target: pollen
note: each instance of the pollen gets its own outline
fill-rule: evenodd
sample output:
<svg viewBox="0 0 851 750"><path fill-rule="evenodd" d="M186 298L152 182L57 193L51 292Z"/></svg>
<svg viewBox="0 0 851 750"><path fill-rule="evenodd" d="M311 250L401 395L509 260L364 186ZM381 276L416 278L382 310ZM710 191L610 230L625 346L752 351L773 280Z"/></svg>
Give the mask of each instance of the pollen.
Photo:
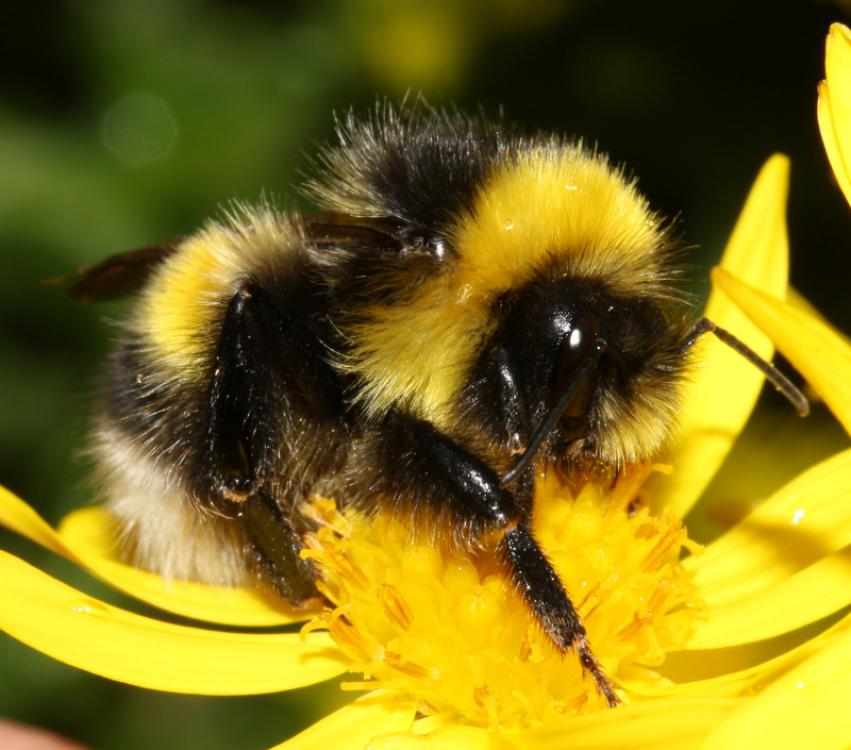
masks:
<svg viewBox="0 0 851 750"><path fill-rule="evenodd" d="M425 540L411 534L411 518L379 516L370 519L350 510L339 512L332 501L320 499L310 505L318 526L303 554L316 562L322 577L319 586L331 605L303 630L327 630L352 663L351 671L363 677L342 686L353 691L381 687L403 692L418 700L420 713L506 731L538 726L563 716L606 709L606 701L573 652L562 655L546 637L505 572L494 543L472 553L440 542L441 531ZM636 466L624 471L612 485L587 484L574 491L550 472L537 477L533 532L555 567L584 622L593 651L617 689L619 677L653 676L669 651L681 648L701 618L702 606L680 561L684 552L699 552L679 520L666 512L652 516L640 487L654 467ZM621 699L628 703L629 695L619 689Z"/></svg>

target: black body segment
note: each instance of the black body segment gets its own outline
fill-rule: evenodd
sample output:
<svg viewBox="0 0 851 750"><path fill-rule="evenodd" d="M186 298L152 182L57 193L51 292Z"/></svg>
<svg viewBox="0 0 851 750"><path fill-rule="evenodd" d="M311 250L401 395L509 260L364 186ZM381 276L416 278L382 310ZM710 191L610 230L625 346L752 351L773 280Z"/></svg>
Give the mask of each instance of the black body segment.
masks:
<svg viewBox="0 0 851 750"><path fill-rule="evenodd" d="M453 225L461 211L473 209L473 200L494 166L514 155L522 142L515 129L506 123L436 112L424 118L414 110L395 112L391 107L379 106L371 119L359 120L350 112L338 129L341 147L326 150L320 156L316 177L306 185L309 195L328 208L361 217L392 217L403 223L411 233L424 230L440 235Z"/></svg>

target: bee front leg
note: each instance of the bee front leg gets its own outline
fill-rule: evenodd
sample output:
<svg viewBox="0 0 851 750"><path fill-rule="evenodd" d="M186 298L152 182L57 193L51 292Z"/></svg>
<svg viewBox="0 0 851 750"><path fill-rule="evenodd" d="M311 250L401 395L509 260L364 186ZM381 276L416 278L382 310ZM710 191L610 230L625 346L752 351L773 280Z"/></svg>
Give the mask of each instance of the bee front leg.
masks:
<svg viewBox="0 0 851 750"><path fill-rule="evenodd" d="M609 706L614 707L621 703L613 687L593 653L580 617L552 566L534 539L528 527L518 526L505 534L502 542L504 553L510 564L513 579L548 636L562 653L575 648L583 669L592 675L599 691L606 699Z"/></svg>
<svg viewBox="0 0 851 750"><path fill-rule="evenodd" d="M370 491L378 490L402 502L409 497L417 507L431 504L435 514L443 511L447 503L455 516L462 520L478 521L481 526L502 529L501 551L513 580L546 634L561 653L575 648L583 668L593 676L598 688L612 707L620 701L592 652L580 617L552 565L538 545L531 530L530 504L518 502L512 494L500 485L499 477L486 463L426 422L403 415L396 415L371 437L377 442L363 456L373 467L371 473L367 466L356 467L366 479ZM531 470L524 487L531 496ZM520 476L521 494L524 482Z"/></svg>

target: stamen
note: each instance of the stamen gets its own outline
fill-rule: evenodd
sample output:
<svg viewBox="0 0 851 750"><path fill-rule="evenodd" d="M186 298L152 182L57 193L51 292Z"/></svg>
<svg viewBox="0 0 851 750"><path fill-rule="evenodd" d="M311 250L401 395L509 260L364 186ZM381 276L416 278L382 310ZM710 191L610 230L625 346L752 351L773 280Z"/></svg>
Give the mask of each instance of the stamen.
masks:
<svg viewBox="0 0 851 750"><path fill-rule="evenodd" d="M394 587L388 584L382 584L378 590L378 596L382 603L385 614L401 627L406 630L410 627L413 615L410 609L404 599Z"/></svg>
<svg viewBox="0 0 851 750"><path fill-rule="evenodd" d="M647 571L655 569L661 560L675 545L679 547L681 540L680 529L670 529L664 533L655 546L646 557L642 564L642 568Z"/></svg>
<svg viewBox="0 0 851 750"><path fill-rule="evenodd" d="M419 665L409 661L405 661L401 654L385 651L383 662L388 666L402 673L420 680L426 679L432 675L431 671Z"/></svg>

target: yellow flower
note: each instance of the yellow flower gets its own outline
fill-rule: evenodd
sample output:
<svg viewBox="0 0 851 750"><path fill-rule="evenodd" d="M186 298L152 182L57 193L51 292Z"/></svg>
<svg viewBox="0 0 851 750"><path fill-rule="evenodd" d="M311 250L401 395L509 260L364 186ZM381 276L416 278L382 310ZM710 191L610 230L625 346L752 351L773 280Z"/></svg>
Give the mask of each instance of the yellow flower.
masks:
<svg viewBox="0 0 851 750"><path fill-rule="evenodd" d="M632 466L612 485L565 486L549 474L539 475L535 501L535 532L581 612L595 653L625 704L610 711L574 656L556 654L487 550L467 556L413 539L403 522L390 518L365 519L319 498L310 507L320 524L306 552L319 566L329 609L312 615L289 611L281 602L256 591L170 581L127 566L115 557L111 522L98 507L75 511L55 531L19 498L0 488L0 523L82 566L114 586L167 612L200 621L195 627L137 615L84 594L0 550L0 629L56 659L118 681L170 692L228 695L283 691L351 673L343 688L366 693L279 747L389 750L453 748L799 748L847 748L851 732L847 698L851 684L851 615L836 617L851 601L851 448L811 467L756 507L747 517L703 549L689 540L680 519L695 505L744 426L763 382L759 372L713 339L704 339L684 398L681 436L660 466ZM851 345L798 301L786 304L788 253L784 214L788 181L788 160L778 155L768 161L753 187L714 278L706 315L743 338L766 359L777 345L851 433ZM829 39L826 82L820 87L819 119L831 162L849 201L851 36L836 24ZM269 627L307 620L300 633L268 632ZM799 630L834 614L832 626Z"/></svg>
<svg viewBox="0 0 851 750"><path fill-rule="evenodd" d="M826 79L820 83L819 90L817 114L823 141L832 167L841 188L847 200L851 205L851 30L839 23L834 23L831 27L827 40L825 65Z"/></svg>
<svg viewBox="0 0 851 750"><path fill-rule="evenodd" d="M582 613L594 651L616 685L624 706L608 710L574 657L556 654L487 552L467 558L435 545L413 544L403 523L389 519L366 520L318 499L311 508L323 522L308 550L323 571L323 590L333 607L317 615L298 633L236 632L304 620L261 592L170 581L127 566L114 557L110 522L98 507L75 511L55 531L9 491L0 493L0 523L73 560L115 586L166 611L229 628L190 627L134 614L76 591L8 553L0 552L0 629L61 661L103 676L144 687L181 693L246 694L289 690L352 672L345 689L369 691L279 748L513 748L744 747L748 745L846 747L851 733L851 714L844 708L851 675L851 616L765 661L753 644L786 634L841 610L851 601L851 502L851 449L805 471L703 551L688 540L680 519L698 499L743 426L762 384L758 371L707 339L686 395L682 438L666 458L674 468L643 482L654 467L632 466L611 488L588 484L575 492L548 476L539 477L534 528ZM789 163L775 155L760 172L714 279L804 374L846 426L851 428L851 353L844 340L812 316L782 302L786 289L787 247L784 216ZM741 335L764 356L771 357L772 342L716 289L707 308L713 319ZM667 654L681 651L677 675L664 673ZM738 649L739 663L725 670L724 660ZM720 665L713 677L705 674L708 659ZM683 547L695 553L680 561Z"/></svg>
<svg viewBox="0 0 851 750"><path fill-rule="evenodd" d="M321 589L335 606L305 629L327 629L350 661L350 668L373 678L356 686L365 690L380 685L411 697L422 713L507 732L547 725L571 715L604 708L606 700L590 677L586 680L576 656L563 657L527 613L522 598L506 578L492 552L471 556L423 544L410 545L410 529L398 519L380 517L370 522L348 513L340 515L330 500L313 505L318 517L325 522L312 542L309 555L318 562L323 578ZM666 652L682 648L701 609L691 577L679 560L681 545L690 545L681 522L668 512L653 517L647 507L635 507L637 493L651 466L634 466L625 472L611 488L588 483L575 496L551 474L538 477L533 525L535 536L546 550L567 588L574 594L597 657L610 673L624 676L663 663Z"/></svg>

